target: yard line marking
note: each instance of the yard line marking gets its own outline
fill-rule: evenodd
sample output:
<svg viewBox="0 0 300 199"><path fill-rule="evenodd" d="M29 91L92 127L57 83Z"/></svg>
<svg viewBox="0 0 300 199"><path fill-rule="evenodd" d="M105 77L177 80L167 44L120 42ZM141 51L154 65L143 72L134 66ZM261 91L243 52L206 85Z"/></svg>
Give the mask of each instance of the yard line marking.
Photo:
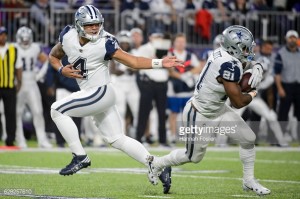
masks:
<svg viewBox="0 0 300 199"><path fill-rule="evenodd" d="M145 195L141 195L137 197L144 198L172 198L174 197L164 196L159 196Z"/></svg>
<svg viewBox="0 0 300 199"><path fill-rule="evenodd" d="M249 198L258 198L261 196L257 196L245 195L231 195L232 197L236 197Z"/></svg>
<svg viewBox="0 0 300 199"><path fill-rule="evenodd" d="M59 171L59 169L53 168L31 167L26 166L8 165L1 165L0 163L0 173L13 174L57 174ZM147 172L147 169L143 168L90 168L83 171L79 171L79 173L83 174L96 173L104 173L108 172L117 173L139 173L143 174ZM188 174L207 173L228 173L231 171L227 170L196 170L186 171L179 168L175 168L172 170L178 173Z"/></svg>
<svg viewBox="0 0 300 199"><path fill-rule="evenodd" d="M96 168L94 169L87 169L84 171L79 171L78 174L87 174L100 172L101 173L111 173L115 174L116 173L135 174L139 174L144 175L147 171L146 169L140 168ZM0 167L0 173L9 174L57 174L58 170L51 168L41 168L37 169L33 168L19 169L12 169L4 168L6 169L1 169L1 164ZM172 176L186 178L192 178L211 179L215 179L220 180L218 179L227 180L237 180L242 181L242 178L225 177L211 176L206 176L186 175L190 172L188 171L184 171L184 172L179 168L174 168L173 171L176 172L172 174ZM266 182L277 183L300 184L300 181L282 180L261 179L261 180L258 181ZM211 171L207 169L207 173L211 172ZM213 171L212 172L217 171L219 170L211 170ZM199 173L201 173L201 170L199 170ZM193 173L193 171L192 171L189 173ZM180 174L180 173L184 173L185 174Z"/></svg>
<svg viewBox="0 0 300 199"><path fill-rule="evenodd" d="M275 164L300 164L300 161L294 160L271 160L263 159L265 160L261 159L256 159L255 162L258 163ZM240 159L238 158L229 158L215 157L217 158L213 157L208 157L204 159L208 160L212 160L223 161L227 161L240 162Z"/></svg>

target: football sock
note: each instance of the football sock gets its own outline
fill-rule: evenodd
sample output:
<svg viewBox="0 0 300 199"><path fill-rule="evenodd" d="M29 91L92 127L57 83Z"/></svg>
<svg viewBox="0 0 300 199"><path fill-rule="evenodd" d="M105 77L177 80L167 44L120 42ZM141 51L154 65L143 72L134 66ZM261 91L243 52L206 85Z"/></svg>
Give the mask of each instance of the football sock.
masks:
<svg viewBox="0 0 300 199"><path fill-rule="evenodd" d="M51 109L51 116L54 122L62 135L69 146L72 152L76 154L77 155L86 155L86 153L83 148L79 138L79 135L77 127L71 117L64 115L57 111L53 109Z"/></svg>
<svg viewBox="0 0 300 199"><path fill-rule="evenodd" d="M147 158L150 154L142 144L136 140L124 135L123 136L111 144L112 146L113 147L120 150L124 152L131 157L141 163L145 165L147 165Z"/></svg>
<svg viewBox="0 0 300 199"><path fill-rule="evenodd" d="M190 162L186 154L186 150L184 149L178 149L170 152L169 154L162 157L155 157L154 160L154 165L159 168L163 168L169 166L173 166L180 165L185 163Z"/></svg>
<svg viewBox="0 0 300 199"><path fill-rule="evenodd" d="M241 146L240 148L240 158L242 162L243 166L243 179L246 180L246 181L254 178L254 171L255 153L255 148L249 149L243 149Z"/></svg>

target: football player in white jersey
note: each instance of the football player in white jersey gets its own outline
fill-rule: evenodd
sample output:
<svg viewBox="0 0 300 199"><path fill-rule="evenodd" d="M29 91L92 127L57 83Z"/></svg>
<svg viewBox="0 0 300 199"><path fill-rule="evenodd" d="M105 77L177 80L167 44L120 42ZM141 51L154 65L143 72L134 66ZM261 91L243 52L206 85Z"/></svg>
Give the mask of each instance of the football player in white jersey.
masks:
<svg viewBox="0 0 300 199"><path fill-rule="evenodd" d="M180 135L186 135L186 149L178 149L163 157L154 157L152 164L154 169L154 173L158 174L162 168L174 165L179 165L191 162L195 163L199 163L204 156L211 137L213 133L223 133L239 142L240 146L240 156L243 166L243 186L244 190L252 190L260 195L270 194L270 190L264 187L257 182L254 177L254 171L255 151L254 147L255 135L251 129L239 115L231 108L224 103L229 96L232 105L237 108L243 107L250 103L256 95L256 91L253 90L248 93L242 93L238 83L243 73L243 65L245 66L247 62L253 59L253 48L255 44L252 34L248 29L242 26L235 25L227 28L223 31L223 37L221 43L221 47L213 51L201 73L198 81L195 87L194 95L186 105L183 112L183 120L184 126L178 130ZM262 68L261 64L257 63L252 66L252 75L249 80L250 87L256 88L262 78Z"/></svg>
<svg viewBox="0 0 300 199"><path fill-rule="evenodd" d="M76 78L76 79L81 90L72 94L65 98L54 103L51 108L51 115L53 120L68 144L73 154L73 158L70 164L60 171L60 175L71 175L83 168L90 166L91 162L80 142L78 134L78 130L71 117L79 117L92 116L95 123L104 140L113 147L122 151L139 162L147 166L149 170L148 177L151 183L158 184L157 178L153 175L151 162L148 161L153 158L141 143L125 135L120 116L115 106L116 96L115 91L110 81L108 62L112 59L132 68L137 69L167 68L177 66L183 66L182 62L174 57L166 57L163 59L150 59L142 57L137 57L127 53L120 49L116 38L103 29L104 20L99 10L92 5L87 5L79 8L75 14L75 27L70 26L66 26L60 34L58 43L52 49L49 55L49 60L52 65L60 74L70 78ZM61 60L64 55L68 56L69 65L62 66Z"/></svg>
<svg viewBox="0 0 300 199"><path fill-rule="evenodd" d="M26 148L27 146L24 136L22 121L22 115L26 104L28 105L33 116L33 122L35 129L38 142L38 146L44 148L51 148L52 146L48 140L46 135L45 128L45 121L44 121L42 104L41 95L37 83L38 80L42 78L46 73L48 66L48 57L42 50L38 44L33 42L33 36L32 31L30 28L23 26L18 29L16 36L18 50L18 54L21 58L23 66L23 72L22 76L23 80L23 84L17 96L17 120L16 137L17 145L22 148ZM39 61L43 64L41 69L37 69L37 61Z"/></svg>

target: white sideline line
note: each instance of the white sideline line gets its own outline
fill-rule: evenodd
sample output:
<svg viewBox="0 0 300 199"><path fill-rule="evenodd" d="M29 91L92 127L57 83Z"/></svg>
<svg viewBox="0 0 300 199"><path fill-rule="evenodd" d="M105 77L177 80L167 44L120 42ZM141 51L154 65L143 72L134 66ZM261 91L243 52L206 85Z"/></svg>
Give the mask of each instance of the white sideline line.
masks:
<svg viewBox="0 0 300 199"><path fill-rule="evenodd" d="M97 168L95 169L87 169L83 171L78 172L78 174L83 174L98 173L96 172L103 173L120 173L133 174L137 174L144 175L147 171L146 169L138 168L106 168L100 169L102 168ZM0 173L7 174L58 174L58 170L51 168L38 168L40 169L32 168L28 168L21 169L19 166L18 169L11 169L7 168L1 169L1 164L0 167ZM186 171L182 172L182 170L174 167L173 171L176 172L171 175L174 176L184 178L194 178L207 179L211 179L220 180L218 179L227 180L235 180L242 181L242 178L225 177L211 176L186 175ZM261 179L263 180L258 181L275 183L292 184L300 184L300 181L282 180ZM212 174L216 171L222 171L223 173L223 170L212 170ZM206 170L206 173L210 172L210 170ZM180 174L181 172L185 174Z"/></svg>

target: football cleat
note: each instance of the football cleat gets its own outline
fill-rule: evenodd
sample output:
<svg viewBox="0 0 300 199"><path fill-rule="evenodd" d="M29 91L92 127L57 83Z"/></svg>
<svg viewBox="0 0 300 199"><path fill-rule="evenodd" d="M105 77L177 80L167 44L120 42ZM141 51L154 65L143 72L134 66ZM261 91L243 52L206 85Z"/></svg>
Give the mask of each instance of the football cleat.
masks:
<svg viewBox="0 0 300 199"><path fill-rule="evenodd" d="M39 144L38 145L39 148L43 148L48 149L53 148L52 144L48 141L45 141Z"/></svg>
<svg viewBox="0 0 300 199"><path fill-rule="evenodd" d="M60 175L72 175L79 171L80 170L84 168L86 168L91 165L91 162L88 156L86 155L77 155L73 153L73 158L70 164L68 165L59 172Z"/></svg>
<svg viewBox="0 0 300 199"><path fill-rule="evenodd" d="M149 155L147 158L148 174L148 179L153 185L157 185L158 183L158 177L161 173L161 171L154 167L153 163L154 157L154 156Z"/></svg>
<svg viewBox="0 0 300 199"><path fill-rule="evenodd" d="M168 194L171 187L171 171L172 171L171 167L168 167L164 168L159 177L159 178L163 185L163 192L164 194Z"/></svg>
<svg viewBox="0 0 300 199"><path fill-rule="evenodd" d="M251 190L255 192L259 195L267 195L271 193L272 192L268 189L264 187L260 184L258 182L256 179L252 179L247 181L243 180L243 190L245 191L249 191Z"/></svg>

